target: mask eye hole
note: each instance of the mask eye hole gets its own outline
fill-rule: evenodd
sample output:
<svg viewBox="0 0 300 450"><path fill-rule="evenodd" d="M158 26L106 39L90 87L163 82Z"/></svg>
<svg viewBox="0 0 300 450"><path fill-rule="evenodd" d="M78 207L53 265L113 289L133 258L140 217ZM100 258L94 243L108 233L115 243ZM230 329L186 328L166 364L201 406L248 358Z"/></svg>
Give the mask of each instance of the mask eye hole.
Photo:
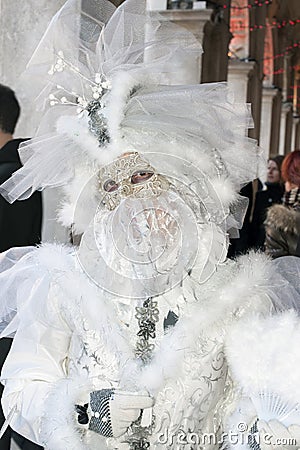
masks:
<svg viewBox="0 0 300 450"><path fill-rule="evenodd" d="M106 192L112 192L116 191L119 187L119 184L113 180L111 178L104 183L103 188Z"/></svg>
<svg viewBox="0 0 300 450"><path fill-rule="evenodd" d="M149 180L154 174L153 172L146 170L139 170L132 174L131 179L131 183L133 184L137 184L142 183Z"/></svg>

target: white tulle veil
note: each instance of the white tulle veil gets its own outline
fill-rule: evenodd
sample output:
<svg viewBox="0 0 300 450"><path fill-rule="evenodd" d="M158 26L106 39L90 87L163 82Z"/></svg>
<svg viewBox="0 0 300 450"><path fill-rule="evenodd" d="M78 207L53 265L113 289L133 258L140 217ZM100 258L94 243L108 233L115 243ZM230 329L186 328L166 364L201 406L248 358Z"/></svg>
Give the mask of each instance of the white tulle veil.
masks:
<svg viewBox="0 0 300 450"><path fill-rule="evenodd" d="M86 0L82 4L76 0L68 0L61 10L55 15L30 61L22 79L29 98L34 102L39 128L35 138L21 146L20 153L25 167L1 188L1 192L11 201L28 197L34 189L73 183L75 191L76 171L87 172L87 177L99 167L109 162L125 151L134 150L141 152L155 151L180 156L198 167L213 180L224 179L224 186L218 191L226 191L227 197L225 203L229 204L235 197L235 192L241 185L256 177L258 154L256 143L245 136L245 132L252 123L248 106L235 104L225 84L217 84L186 86L165 86L180 69L178 62L181 55L183 63L187 54L199 55L201 51L199 43L191 33L154 13L147 12L145 0L127 0L117 9L107 0ZM103 103L103 113L109 132L110 142L100 146L95 136L90 133L87 126L88 116L86 107L89 102L98 99ZM217 167L216 150L227 169L221 174ZM73 219L62 212L63 222L68 226Z"/></svg>
<svg viewBox="0 0 300 450"><path fill-rule="evenodd" d="M237 194L242 186L256 177L261 158L261 152L255 141L247 137L247 130L252 124L249 105L235 103L232 94L225 83L186 85L171 85L188 59L200 59L201 47L194 35L157 14L146 10L146 0L127 0L117 9L107 0L68 0L54 17L30 61L22 79L23 86L34 105L38 127L35 137L21 145L20 151L23 167L1 186L0 192L11 202L28 198L33 191L50 187L63 186L65 197L60 201L58 219L76 233L86 233L81 247L95 245L95 226L100 227L104 217L110 217L101 228L102 240L110 244L111 229L104 228L120 210L110 213L102 211L98 171L125 153L135 152L143 156L155 171L165 177L172 187L169 193L173 216L177 218L183 245L181 254L185 273L189 273L192 264L199 281L203 282L213 273L217 265L225 259L229 233L241 227L247 202ZM129 238L123 245L122 252L133 247ZM124 207L122 219L131 223L126 215L132 209ZM139 200L134 209L135 213L146 205ZM161 208L166 208L166 194L161 196ZM195 225L188 227L184 215ZM193 236L194 242L189 243L185 236ZM162 239L153 231L156 240ZM119 263L117 252L114 264ZM147 286L150 296L152 287ZM144 216L141 227L145 226ZM173 201L178 194L178 202Z"/></svg>

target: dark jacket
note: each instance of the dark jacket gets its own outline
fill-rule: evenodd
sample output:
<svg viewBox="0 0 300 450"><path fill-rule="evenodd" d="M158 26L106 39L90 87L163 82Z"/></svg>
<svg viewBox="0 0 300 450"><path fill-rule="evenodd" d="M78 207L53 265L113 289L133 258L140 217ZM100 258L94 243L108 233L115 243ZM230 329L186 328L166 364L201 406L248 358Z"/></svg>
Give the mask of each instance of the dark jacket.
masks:
<svg viewBox="0 0 300 450"><path fill-rule="evenodd" d="M267 254L274 258L285 256L300 256L300 206L295 207L293 208L282 205L274 205L268 210L267 217L265 224L266 228L266 234L265 249Z"/></svg>
<svg viewBox="0 0 300 450"><path fill-rule="evenodd" d="M42 200L40 192L35 192L28 200L18 201L12 204L8 203L0 194L0 253L12 247L34 245L40 243L41 239L42 211ZM17 150L19 146L25 139L14 139L5 144L0 150L0 185L4 182L17 170L22 167L18 152Z"/></svg>
<svg viewBox="0 0 300 450"><path fill-rule="evenodd" d="M254 209L252 222L251 227L251 245L257 249L264 250L265 236L265 227L264 223L266 219L268 209L273 205L282 203L282 198L284 194L284 185L277 183L266 183L267 190L258 191L256 195L255 205Z"/></svg>
<svg viewBox="0 0 300 450"><path fill-rule="evenodd" d="M230 238L230 244L227 256L230 258L234 258L241 254L245 254L251 247L251 214L253 203L254 189L261 190L263 186L260 180L258 179L247 184L240 190L239 194L244 197L248 198L249 201L242 227L239 231L239 238Z"/></svg>

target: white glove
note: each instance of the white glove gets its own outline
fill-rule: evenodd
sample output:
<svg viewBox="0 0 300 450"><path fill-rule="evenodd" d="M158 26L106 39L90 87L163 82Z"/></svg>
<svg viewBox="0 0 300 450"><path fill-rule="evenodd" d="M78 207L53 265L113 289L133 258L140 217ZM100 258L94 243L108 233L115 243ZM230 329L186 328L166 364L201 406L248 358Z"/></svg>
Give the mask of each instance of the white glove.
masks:
<svg viewBox="0 0 300 450"><path fill-rule="evenodd" d="M300 426L295 424L287 427L277 420L273 420L266 422L262 420L258 420L257 426L259 432L260 444L261 450L296 450L300 448Z"/></svg>
<svg viewBox="0 0 300 450"><path fill-rule="evenodd" d="M153 407L154 401L146 392L139 393L108 389L96 391L90 393L90 403L84 406L88 420L85 422L90 430L94 431L106 437L113 437L117 438L125 434L129 426L139 418L142 410ZM76 411L79 412L77 404Z"/></svg>
<svg viewBox="0 0 300 450"><path fill-rule="evenodd" d="M148 394L142 393L143 394L121 391L115 391L114 397L110 401L111 419L113 434L114 437L118 437L126 433L129 426L138 419L140 415L142 410L153 407L154 401Z"/></svg>

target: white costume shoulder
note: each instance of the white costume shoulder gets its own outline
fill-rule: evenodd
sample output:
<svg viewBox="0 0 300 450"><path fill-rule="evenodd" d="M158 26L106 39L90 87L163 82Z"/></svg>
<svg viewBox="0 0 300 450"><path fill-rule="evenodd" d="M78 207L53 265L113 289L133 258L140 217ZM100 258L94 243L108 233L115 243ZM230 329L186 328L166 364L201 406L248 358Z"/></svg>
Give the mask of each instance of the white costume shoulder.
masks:
<svg viewBox="0 0 300 450"><path fill-rule="evenodd" d="M74 405L80 398L81 393L88 388L88 380L69 379L66 364L72 330L66 322L60 301L63 286L68 286L71 296L70 285L76 290L75 280L80 278L80 273L76 276L74 255L71 248L47 244L38 248L14 249L2 256L1 265L4 270L0 275L0 282L2 289L14 289L13 296L18 299L13 319L6 329L2 332L2 336L15 333L10 357L6 361L2 373L2 379L5 385L5 393L2 399L3 407L7 416L14 409L10 424L28 439L43 445L44 441L52 448L67 448L70 444L74 448L84 448L84 446L77 447L74 431L76 431ZM52 431L50 440L48 434L48 429ZM64 429L64 433L59 433L58 428ZM9 308L7 300L5 305ZM76 302L76 296L72 299ZM52 432L56 428L56 434Z"/></svg>

